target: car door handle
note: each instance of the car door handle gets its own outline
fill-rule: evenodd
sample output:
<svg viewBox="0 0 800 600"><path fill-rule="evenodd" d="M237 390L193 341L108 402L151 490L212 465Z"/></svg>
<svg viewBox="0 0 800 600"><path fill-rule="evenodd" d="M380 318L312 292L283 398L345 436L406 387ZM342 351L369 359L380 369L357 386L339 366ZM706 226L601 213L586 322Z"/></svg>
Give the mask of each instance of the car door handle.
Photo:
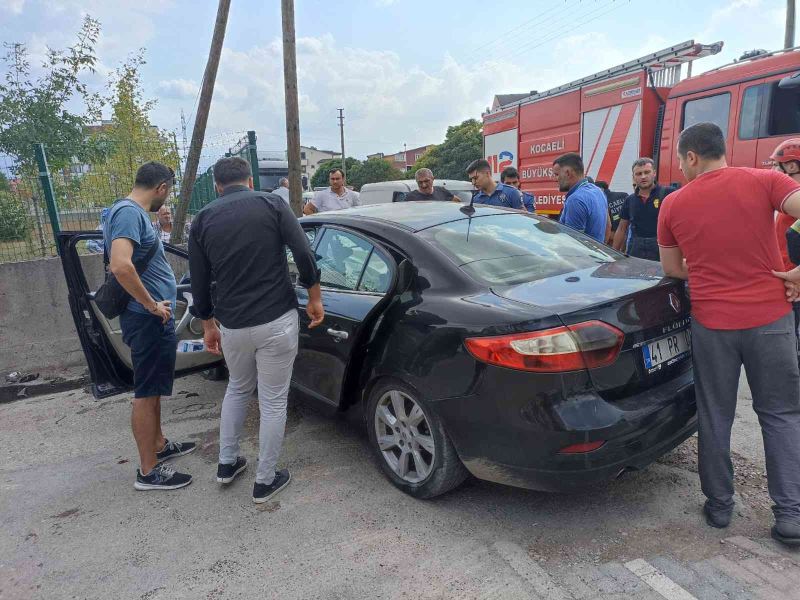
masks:
<svg viewBox="0 0 800 600"><path fill-rule="evenodd" d="M335 330L331 328L327 328L327 334L333 337L336 341L340 341L347 340L349 336L348 332L344 331Z"/></svg>

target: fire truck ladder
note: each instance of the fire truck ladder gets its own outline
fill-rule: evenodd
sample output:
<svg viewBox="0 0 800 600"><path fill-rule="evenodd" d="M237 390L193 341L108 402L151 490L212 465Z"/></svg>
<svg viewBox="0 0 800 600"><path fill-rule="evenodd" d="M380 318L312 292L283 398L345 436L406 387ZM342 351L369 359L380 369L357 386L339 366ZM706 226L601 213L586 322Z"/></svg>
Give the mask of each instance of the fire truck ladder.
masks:
<svg viewBox="0 0 800 600"><path fill-rule="evenodd" d="M717 54L722 50L723 42L708 44L695 43L693 39L673 46L571 82L543 92L537 93L512 103L499 107L498 110L535 101L541 99L562 94L581 87L643 69L648 69L652 75L651 81L657 86L669 86L677 82L682 64L691 62L697 59Z"/></svg>

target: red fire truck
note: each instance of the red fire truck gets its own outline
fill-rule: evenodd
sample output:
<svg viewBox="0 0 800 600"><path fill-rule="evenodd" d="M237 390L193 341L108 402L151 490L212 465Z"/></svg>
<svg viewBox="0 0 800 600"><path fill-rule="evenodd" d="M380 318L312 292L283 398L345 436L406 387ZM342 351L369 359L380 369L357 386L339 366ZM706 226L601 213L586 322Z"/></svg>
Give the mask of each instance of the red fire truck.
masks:
<svg viewBox="0 0 800 600"><path fill-rule="evenodd" d="M536 195L538 213L556 215L561 211L565 193L559 191L552 172L552 161L563 152L579 152L583 158L587 175L599 181L606 181L612 191L632 192L631 164L640 156L652 157L657 162L660 183L685 184L675 153L675 144L681 130L695 123L709 121L718 124L726 134L728 163L736 166L769 167L769 155L778 143L800 133L800 51L796 49L747 56L732 64L680 80L682 64L686 63L691 74L691 61L720 52L723 42L707 45L688 41L570 83L499 106L483 115L484 153L497 177L506 166L518 167L523 190Z"/></svg>

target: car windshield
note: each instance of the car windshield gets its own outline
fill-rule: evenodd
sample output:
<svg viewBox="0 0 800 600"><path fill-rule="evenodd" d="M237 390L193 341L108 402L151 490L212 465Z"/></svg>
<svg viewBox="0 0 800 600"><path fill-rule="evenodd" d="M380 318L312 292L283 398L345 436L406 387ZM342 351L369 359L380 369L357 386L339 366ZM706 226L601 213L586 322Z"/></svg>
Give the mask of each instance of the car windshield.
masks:
<svg viewBox="0 0 800 600"><path fill-rule="evenodd" d="M462 270L475 279L488 285L514 285L567 273L615 261L623 256L602 244L545 218L522 214L506 214L465 219L436 226L421 231L420 235L449 256Z"/></svg>

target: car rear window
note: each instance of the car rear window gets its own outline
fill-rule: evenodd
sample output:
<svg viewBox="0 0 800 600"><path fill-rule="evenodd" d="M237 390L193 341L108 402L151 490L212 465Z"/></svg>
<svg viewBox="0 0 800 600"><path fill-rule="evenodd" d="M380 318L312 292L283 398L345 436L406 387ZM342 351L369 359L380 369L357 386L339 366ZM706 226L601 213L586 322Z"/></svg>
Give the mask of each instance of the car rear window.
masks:
<svg viewBox="0 0 800 600"><path fill-rule="evenodd" d="M419 234L450 257L460 269L478 281L491 285L512 285L532 281L580 270L619 259L622 255L607 247L562 225L542 217L515 213L504 215L496 215L460 220L439 225L423 230Z"/></svg>

